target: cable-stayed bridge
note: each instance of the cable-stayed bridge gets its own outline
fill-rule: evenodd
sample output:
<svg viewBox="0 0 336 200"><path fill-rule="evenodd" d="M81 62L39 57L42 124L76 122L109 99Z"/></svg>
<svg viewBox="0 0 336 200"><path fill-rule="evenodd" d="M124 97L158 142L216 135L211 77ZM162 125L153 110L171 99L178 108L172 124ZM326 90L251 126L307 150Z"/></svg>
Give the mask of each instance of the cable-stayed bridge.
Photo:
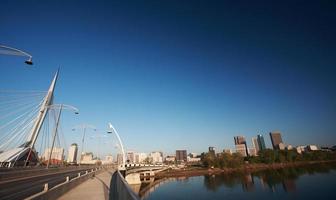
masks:
<svg viewBox="0 0 336 200"><path fill-rule="evenodd" d="M52 106L55 87L58 77L58 71L57 71L48 90L42 100L35 105L34 104L36 99L44 93L22 93L21 98L15 97L6 102L2 101L5 111L12 106L20 106L12 109L1 117L2 121L0 129L1 132L0 147L0 167L8 167L32 165L36 165L38 162L38 156L35 149L35 145L43 124L47 126L46 117L49 112L51 104ZM22 98L25 102L21 103ZM10 119L10 117L14 117L14 119ZM20 142L24 143L19 144Z"/></svg>
<svg viewBox="0 0 336 200"><path fill-rule="evenodd" d="M54 199L83 182L98 175L107 180L111 184L105 187L109 188L110 195L115 199L124 199L125 196L129 199L138 199L137 194L130 188L128 184L136 184L138 189L142 181L149 181L149 176L153 176L153 171L166 169L167 166L142 165L126 164L126 158L125 153L121 139L114 127L110 123L108 133L113 134L117 137L119 150L122 155L122 163L103 165L64 166L60 165L48 168L53 152L52 148L61 146L61 138L59 133L61 128L59 124L62 109L68 108L74 110L77 115L78 110L71 106L60 104L54 104L54 93L59 74L58 70L53 78L47 91L22 91L0 90L0 199ZM47 166L45 162L46 156L42 157L42 151L51 147L50 153L47 157ZM97 199L106 199L106 195L103 197L94 196L97 194L89 193ZM85 130L82 140L82 150L84 145ZM100 187L99 185L95 185L88 189L96 190L95 187ZM77 193L82 193L80 189Z"/></svg>

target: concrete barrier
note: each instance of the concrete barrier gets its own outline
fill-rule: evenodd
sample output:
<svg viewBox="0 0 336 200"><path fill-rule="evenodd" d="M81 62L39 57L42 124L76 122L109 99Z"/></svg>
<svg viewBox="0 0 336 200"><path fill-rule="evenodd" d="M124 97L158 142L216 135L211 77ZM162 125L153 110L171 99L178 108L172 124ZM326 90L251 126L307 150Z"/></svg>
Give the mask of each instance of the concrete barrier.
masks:
<svg viewBox="0 0 336 200"><path fill-rule="evenodd" d="M109 199L112 200L138 200L140 199L138 195L132 190L122 175L119 171L116 171L112 176L112 177L110 185L110 190Z"/></svg>
<svg viewBox="0 0 336 200"><path fill-rule="evenodd" d="M48 186L48 184L45 184L44 190L41 192L27 198L24 200L52 200L56 199L65 193L82 183L90 178L94 177L97 172L98 174L100 170L96 168L95 170L88 173L83 174L82 176L78 176L70 180L69 179L68 177L65 178L65 182L55 186L55 187L49 189Z"/></svg>

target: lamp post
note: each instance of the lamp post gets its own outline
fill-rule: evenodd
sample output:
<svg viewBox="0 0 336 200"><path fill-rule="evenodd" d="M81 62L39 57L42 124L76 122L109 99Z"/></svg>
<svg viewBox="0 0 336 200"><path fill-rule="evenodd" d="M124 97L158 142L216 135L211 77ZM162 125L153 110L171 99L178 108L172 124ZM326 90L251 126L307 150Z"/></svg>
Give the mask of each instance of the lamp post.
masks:
<svg viewBox="0 0 336 200"><path fill-rule="evenodd" d="M84 149L84 143L86 134L86 130L89 129L94 129L92 130L96 131L96 127L92 125L88 124L80 124L82 125L78 125L71 130L73 131L77 130L81 130L83 131L82 142L82 147L81 156L82 156ZM79 166L81 163L81 159L80 157Z"/></svg>
<svg viewBox="0 0 336 200"><path fill-rule="evenodd" d="M126 157L123 145L120 137L118 133L111 123L109 123L109 130L106 132L110 134L115 133L117 138L119 142L120 147L122 152L123 159L122 166L118 166L118 170L123 174L124 178L126 174L125 175L126 170L125 165L126 161Z"/></svg>
<svg viewBox="0 0 336 200"><path fill-rule="evenodd" d="M31 55L28 53L22 50L15 48L3 45L0 45L0 54L12 55L17 56L24 56L29 58L24 62L28 65L33 65L32 59L32 55Z"/></svg>
<svg viewBox="0 0 336 200"><path fill-rule="evenodd" d="M79 110L76 108L72 106L63 104L53 104L48 107L51 109L59 109L59 112L57 118L55 129L53 137L52 146L50 152L49 157L46 168L48 169L49 167L52 154L54 146L55 140L58 130L60 119L61 114L63 109L68 109L73 110L75 114L79 114Z"/></svg>

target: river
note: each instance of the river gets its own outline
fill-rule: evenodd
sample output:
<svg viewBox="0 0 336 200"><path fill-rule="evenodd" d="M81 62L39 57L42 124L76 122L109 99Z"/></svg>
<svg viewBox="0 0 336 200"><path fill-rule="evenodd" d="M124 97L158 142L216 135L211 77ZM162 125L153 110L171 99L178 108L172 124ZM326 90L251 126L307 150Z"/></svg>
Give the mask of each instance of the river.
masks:
<svg viewBox="0 0 336 200"><path fill-rule="evenodd" d="M151 183L142 185L140 195L142 199L149 200L188 199L197 200L210 199L214 200L225 199L247 199L251 200L258 199L295 199L300 200L315 199L336 199L336 164L321 164L297 168L288 168L277 170L267 170L254 173L242 173L198 176L194 177L190 177L168 178L158 179Z"/></svg>

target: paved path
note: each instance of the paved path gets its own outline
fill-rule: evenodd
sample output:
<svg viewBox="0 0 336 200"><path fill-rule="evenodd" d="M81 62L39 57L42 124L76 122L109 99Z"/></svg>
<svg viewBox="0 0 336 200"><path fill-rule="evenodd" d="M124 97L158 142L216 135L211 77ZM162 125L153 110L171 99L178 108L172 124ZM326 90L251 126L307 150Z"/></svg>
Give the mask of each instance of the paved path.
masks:
<svg viewBox="0 0 336 200"><path fill-rule="evenodd" d="M58 198L60 200L94 200L105 200L109 199L109 191L111 178L114 171L115 170L109 169L111 170L107 170L84 182Z"/></svg>

